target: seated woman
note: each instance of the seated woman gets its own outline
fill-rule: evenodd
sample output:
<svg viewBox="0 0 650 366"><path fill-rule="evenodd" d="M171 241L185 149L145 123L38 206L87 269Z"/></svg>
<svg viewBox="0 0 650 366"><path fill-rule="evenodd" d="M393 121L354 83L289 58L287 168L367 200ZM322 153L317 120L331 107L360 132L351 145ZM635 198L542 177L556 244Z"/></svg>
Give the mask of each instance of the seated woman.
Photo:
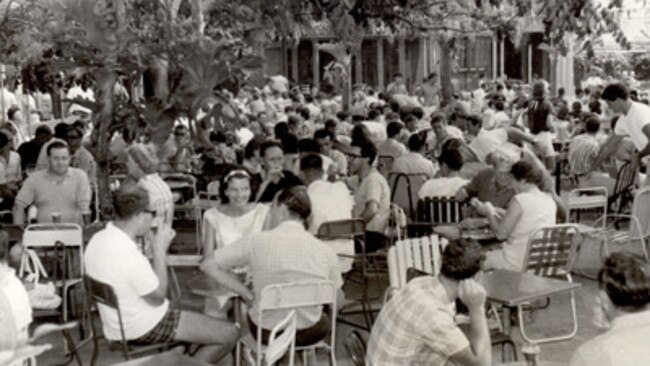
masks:
<svg viewBox="0 0 650 366"><path fill-rule="evenodd" d="M490 225L498 240L506 240L502 249L492 251L487 253L484 269L502 269L516 271L522 271L529 237L534 231L542 227L555 224L557 207L552 197L540 190L540 178L531 164L525 161L519 161L512 166L511 173L513 178L512 185L516 193L502 218L488 205L481 203L476 204L477 211L488 218Z"/></svg>
<svg viewBox="0 0 650 366"><path fill-rule="evenodd" d="M206 211L203 218L203 230L202 237L204 257L210 257L216 249L233 243L245 236L261 231L267 216L269 209L268 205L252 202L253 197L251 185L251 176L244 168L234 167L222 177L220 184L219 191L221 201L219 205Z"/></svg>

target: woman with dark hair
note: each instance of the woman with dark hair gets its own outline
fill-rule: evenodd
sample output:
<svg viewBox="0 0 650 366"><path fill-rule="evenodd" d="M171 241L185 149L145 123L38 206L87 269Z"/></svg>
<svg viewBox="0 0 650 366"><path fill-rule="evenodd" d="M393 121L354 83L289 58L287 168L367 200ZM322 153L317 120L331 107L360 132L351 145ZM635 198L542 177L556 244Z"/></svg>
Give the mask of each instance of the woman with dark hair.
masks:
<svg viewBox="0 0 650 366"><path fill-rule="evenodd" d="M242 164L244 168L254 174L260 173L262 169L261 165L260 152L260 148L264 140L256 137L250 140L246 145L244 149L244 156Z"/></svg>
<svg viewBox="0 0 650 366"><path fill-rule="evenodd" d="M218 206L211 208L205 212L203 219L203 228L202 239L204 256L209 257L218 248L232 244L244 236L261 231L269 209L267 205L253 202L255 196L250 173L242 167L234 166L221 178L219 188L220 202Z"/></svg>
<svg viewBox="0 0 650 366"><path fill-rule="evenodd" d="M503 269L515 271L521 271L524 266L524 259L529 237L534 231L542 227L555 224L557 209L556 203L550 195L540 190L541 180L538 170L526 161L519 161L512 166L511 173L513 180L511 184L516 193L510 202L503 218L491 205L478 202L475 206L478 212L488 218L490 225L498 240L506 240L502 249L488 252L485 264L485 269Z"/></svg>

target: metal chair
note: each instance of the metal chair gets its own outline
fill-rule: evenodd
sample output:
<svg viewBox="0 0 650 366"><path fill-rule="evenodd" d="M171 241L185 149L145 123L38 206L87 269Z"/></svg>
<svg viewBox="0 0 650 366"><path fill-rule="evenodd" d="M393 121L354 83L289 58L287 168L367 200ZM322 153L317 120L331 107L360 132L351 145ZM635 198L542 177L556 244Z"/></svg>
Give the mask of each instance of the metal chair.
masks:
<svg viewBox="0 0 650 366"><path fill-rule="evenodd" d="M607 215L608 209L608 190L604 187L594 187L592 188L578 188L570 191L567 204L567 223L571 221L572 211L576 211L576 222L580 221L580 210L597 209L603 209L603 215Z"/></svg>
<svg viewBox="0 0 650 366"><path fill-rule="evenodd" d="M264 358L267 365L271 366L285 355L288 350L289 354L289 366L294 366L295 349L296 327L296 314L295 310L292 310L285 319L276 325L271 332L268 344L264 353Z"/></svg>
<svg viewBox="0 0 650 366"><path fill-rule="evenodd" d="M366 342L357 330L353 330L344 341L344 345L349 357L352 362L353 366L365 366L365 358L367 350L367 346Z"/></svg>
<svg viewBox="0 0 650 366"><path fill-rule="evenodd" d="M618 203L617 213L622 213L626 204L633 200L632 190L634 186L637 175L638 168L637 166L633 166L631 162L625 162L620 168L617 174L616 182L612 194L609 198L608 203L608 207L611 209L614 203Z"/></svg>
<svg viewBox="0 0 650 366"><path fill-rule="evenodd" d="M109 348L112 351L119 348L123 356L126 360L152 352L161 352L182 344L179 342L174 342L138 347L129 344L125 337L120 308L118 299L112 286L94 279L88 275L84 275L83 280L84 286L90 305L97 307L101 305L111 308L117 312L120 328L121 340L116 342L107 340ZM96 331L91 310L90 315L90 321L92 333L93 349L91 359L91 366L94 366L97 360L99 348L98 339L104 337Z"/></svg>
<svg viewBox="0 0 650 366"><path fill-rule="evenodd" d="M428 177L426 174L416 174L394 173L390 173L388 180L389 185L391 188L391 202L395 203L405 210L409 218L415 219L417 204L417 196L419 191L423 184L427 181Z"/></svg>
<svg viewBox="0 0 650 366"><path fill-rule="evenodd" d="M261 293L258 305L258 318L261 325L264 314L270 311L286 311L290 314L301 308L320 306L326 306L332 309L331 320L330 338L329 342L322 340L313 345L307 346L296 346L295 351L303 351L303 364L307 365L305 351L314 351L318 348L323 348L328 351L331 364L336 366L335 346L336 342L336 303L337 290L331 281L318 281L314 282L278 284L265 287ZM236 363L237 366L241 365L241 360L239 348L243 346L252 350L256 350L256 365L262 366L262 358L269 348L262 345L262 326L257 326L257 333L255 337L249 332L243 336L238 344Z"/></svg>
<svg viewBox="0 0 650 366"><path fill-rule="evenodd" d="M194 221L195 231L195 244L197 248L197 254L200 254L202 246L200 241L201 233L201 209L199 203L199 197L197 189L197 181L195 177L191 175L179 173L161 173L161 178L171 187L173 194L175 190L178 196L174 204L174 219L177 220L184 218Z"/></svg>
<svg viewBox="0 0 650 366"><path fill-rule="evenodd" d="M573 282L570 272L576 251L580 233L577 225L569 224L562 224L540 228L532 233L529 239L525 256L523 272L528 272L538 276L555 278ZM526 333L523 315L524 313L522 304L517 306L518 314L518 321L521 334L525 341L532 344L540 344L570 339L576 335L578 326L574 291L570 292L570 303L573 327L569 334L551 337L533 339Z"/></svg>
<svg viewBox="0 0 650 366"><path fill-rule="evenodd" d="M361 253L353 256L355 267L346 275L346 279L354 281L360 284L361 288L361 297L358 301L361 306L361 312L364 314L365 326L359 325L340 316L339 321L363 329L370 330L374 321L368 290L370 277L369 268L370 260L375 258L366 253L365 222L360 219L349 219L327 222L323 223L319 228L316 237L324 241L339 240L354 240L361 248ZM341 315L348 315L356 313L351 311L347 312L341 309ZM353 278L353 272L357 272L359 279ZM343 254L338 255L342 257L350 257Z"/></svg>

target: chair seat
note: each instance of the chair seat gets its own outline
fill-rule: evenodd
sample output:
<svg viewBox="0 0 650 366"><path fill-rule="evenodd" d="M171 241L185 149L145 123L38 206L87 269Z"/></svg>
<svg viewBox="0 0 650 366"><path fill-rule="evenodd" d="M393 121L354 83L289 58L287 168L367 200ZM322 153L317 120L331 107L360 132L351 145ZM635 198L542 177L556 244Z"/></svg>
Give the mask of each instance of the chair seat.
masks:
<svg viewBox="0 0 650 366"><path fill-rule="evenodd" d="M568 205L569 209L584 209L601 207L606 206L608 202L608 198L602 195L594 195L592 196L574 196L569 198Z"/></svg>
<svg viewBox="0 0 650 366"><path fill-rule="evenodd" d="M240 340L245 347L251 350L255 350L257 346L257 342L252 333L248 332L242 336ZM295 346L296 351L313 349L316 348L328 348L331 346L322 340L312 345L306 346ZM266 352L267 346L262 343L262 353Z"/></svg>

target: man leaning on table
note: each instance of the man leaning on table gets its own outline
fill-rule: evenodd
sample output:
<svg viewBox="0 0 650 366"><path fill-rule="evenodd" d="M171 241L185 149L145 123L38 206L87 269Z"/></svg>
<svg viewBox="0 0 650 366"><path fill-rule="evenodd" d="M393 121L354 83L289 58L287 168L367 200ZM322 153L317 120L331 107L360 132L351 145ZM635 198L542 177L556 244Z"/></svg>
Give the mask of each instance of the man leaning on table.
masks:
<svg viewBox="0 0 650 366"><path fill-rule="evenodd" d="M579 366L595 365L604 366L625 366L650 365L650 352L648 348L648 337L650 333L650 267L645 260L632 254L619 252L609 256L600 272L598 277L600 290L596 298L594 312L594 322L598 326L607 328L606 332L587 342L578 348L571 359L570 366Z"/></svg>
<svg viewBox="0 0 650 366"><path fill-rule="evenodd" d="M114 196L114 208L116 219L91 238L84 256L84 262L87 274L92 278L112 286L116 294L120 307L125 338L131 343L145 345L182 341L203 346L194 353L194 357L206 362L226 364L231 360L227 356L234 347L239 337L239 331L234 324L198 313L173 309L166 298L168 291L168 282L166 260L167 250L176 233L170 227L165 225L159 227L152 239L153 263L151 264L139 249L137 241L151 230L151 226L155 213L151 206L147 192L141 187L131 184L123 185ZM117 341L121 339L117 311L99 304L99 310L105 336L110 340Z"/></svg>
<svg viewBox="0 0 650 366"><path fill-rule="evenodd" d="M373 327L369 341L366 361L368 366L395 365L418 365L445 366L450 361L459 366L484 366L491 365L491 342L485 314L486 290L473 279L480 269L485 257L480 246L476 242L464 241L456 241L448 244L443 253L441 272L439 276L424 276L411 280L404 288L400 289L382 309ZM456 299L460 299L469 308L470 327L469 340L454 321Z"/></svg>

